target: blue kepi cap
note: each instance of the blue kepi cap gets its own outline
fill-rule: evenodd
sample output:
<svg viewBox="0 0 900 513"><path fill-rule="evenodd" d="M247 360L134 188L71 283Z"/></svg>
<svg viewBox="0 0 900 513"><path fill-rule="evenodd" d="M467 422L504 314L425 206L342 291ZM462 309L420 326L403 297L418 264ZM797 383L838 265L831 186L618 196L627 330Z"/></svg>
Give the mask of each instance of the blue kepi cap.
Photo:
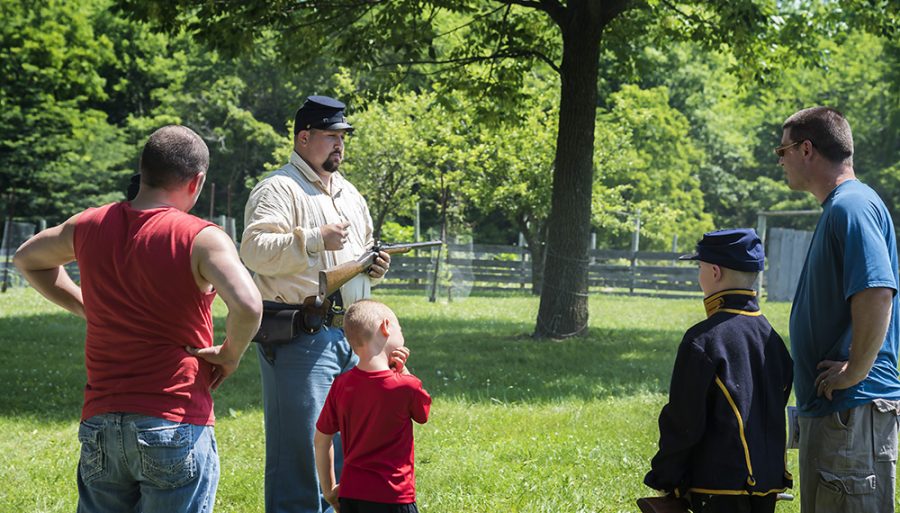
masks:
<svg viewBox="0 0 900 513"><path fill-rule="evenodd" d="M753 228L740 228L720 230L706 233L696 246L696 253L682 256L678 260L697 260L744 272L756 272L764 270L765 255L761 240Z"/></svg>
<svg viewBox="0 0 900 513"><path fill-rule="evenodd" d="M309 96L295 114L294 135L303 130L317 129L326 130L343 130L352 131L353 127L347 122L344 111L346 107L344 103L326 96Z"/></svg>

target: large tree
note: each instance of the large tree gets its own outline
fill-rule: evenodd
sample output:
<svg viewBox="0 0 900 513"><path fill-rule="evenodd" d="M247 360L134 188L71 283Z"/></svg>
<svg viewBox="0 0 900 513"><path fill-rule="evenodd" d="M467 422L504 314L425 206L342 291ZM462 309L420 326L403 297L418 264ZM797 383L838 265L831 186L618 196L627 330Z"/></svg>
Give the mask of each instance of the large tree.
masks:
<svg viewBox="0 0 900 513"><path fill-rule="evenodd" d="M483 100L481 112L489 117L507 117L521 97L522 76L537 64L548 65L560 74L560 102L543 287L535 331L536 336L558 338L578 335L586 330L588 318L587 254L590 229L594 142L601 46L609 49L626 61L630 43L642 34L653 34L656 40L693 39L710 48L729 47L747 78L766 78L773 63L793 54L797 46L780 45L783 39L799 42L812 25L834 23L833 9L861 4L856 22L881 29L896 26L895 14L888 1L835 2L818 20L807 19L802 5L793 13L778 13L775 0L684 2L673 0L500 0L422 0L366 1L331 0L250 2L243 0L200 1L190 0L119 0L128 9L139 16L154 19L171 28L187 26L212 44L235 50L249 50L265 28L278 35L280 48L294 56L298 68L321 55L334 55L355 66L376 71L383 70L387 82L405 77L414 71L442 72L443 79L470 90ZM489 62L490 66L480 66L468 74L466 64Z"/></svg>

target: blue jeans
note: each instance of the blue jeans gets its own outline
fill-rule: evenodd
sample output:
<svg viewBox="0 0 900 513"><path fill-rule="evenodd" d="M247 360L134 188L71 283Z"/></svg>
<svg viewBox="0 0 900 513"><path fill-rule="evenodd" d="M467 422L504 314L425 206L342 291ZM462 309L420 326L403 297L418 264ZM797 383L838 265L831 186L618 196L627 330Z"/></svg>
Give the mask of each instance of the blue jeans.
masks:
<svg viewBox="0 0 900 513"><path fill-rule="evenodd" d="M219 475L219 463L213 427L180 423L143 415L123 413L110 413L93 416L81 422L78 433L81 449L77 475L79 496L78 513L165 512L212 512Z"/></svg>
<svg viewBox="0 0 900 513"><path fill-rule="evenodd" d="M262 346L258 347L263 390L266 448L265 491L265 512L270 513L319 513L328 509L328 505L321 496L315 465L313 439L316 423L331 385L337 376L353 367L359 359L353 353L341 329L324 327L314 335L301 334L289 343L272 345L271 359L265 353ZM338 479L342 462L341 445L335 436L335 468Z"/></svg>

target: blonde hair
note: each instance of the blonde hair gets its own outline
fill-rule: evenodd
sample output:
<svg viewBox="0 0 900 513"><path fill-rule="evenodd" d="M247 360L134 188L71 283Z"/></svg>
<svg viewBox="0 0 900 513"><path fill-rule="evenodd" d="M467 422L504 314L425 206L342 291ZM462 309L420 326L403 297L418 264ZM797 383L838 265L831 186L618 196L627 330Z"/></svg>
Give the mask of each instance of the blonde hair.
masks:
<svg viewBox="0 0 900 513"><path fill-rule="evenodd" d="M741 271L726 267L720 266L723 270L723 274L726 272L732 276L731 280L734 280L734 284L742 288L753 289L760 273L756 271Z"/></svg>
<svg viewBox="0 0 900 513"><path fill-rule="evenodd" d="M346 312L343 323L343 328L346 336L352 347L360 347L373 338L382 322L385 318L396 320L396 315L387 305L370 299L365 299L352 304Z"/></svg>

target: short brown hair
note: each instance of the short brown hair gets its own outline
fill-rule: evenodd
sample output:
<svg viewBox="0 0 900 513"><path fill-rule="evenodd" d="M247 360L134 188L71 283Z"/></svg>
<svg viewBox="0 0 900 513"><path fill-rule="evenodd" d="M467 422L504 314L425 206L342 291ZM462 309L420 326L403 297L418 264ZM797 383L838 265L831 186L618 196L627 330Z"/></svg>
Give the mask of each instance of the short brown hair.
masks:
<svg viewBox="0 0 900 513"><path fill-rule="evenodd" d="M854 150L851 128L845 117L838 111L832 108L819 106L801 110L789 117L783 124L783 130L787 130L792 142L800 142L809 140L821 155L833 163L844 163L852 166L852 158Z"/></svg>
<svg viewBox="0 0 900 513"><path fill-rule="evenodd" d="M209 151L204 141L192 130L186 127L178 125L168 125L157 130L150 136L141 153L139 167L141 175L141 181L150 187L167 189L179 186L194 178L197 174L206 172L209 164Z"/></svg>
<svg viewBox="0 0 900 513"><path fill-rule="evenodd" d="M368 342L375 334L384 318L396 318L396 316L388 306L380 302L368 299L364 299L356 302L348 308L343 321L343 329L348 340L353 347L358 347Z"/></svg>

